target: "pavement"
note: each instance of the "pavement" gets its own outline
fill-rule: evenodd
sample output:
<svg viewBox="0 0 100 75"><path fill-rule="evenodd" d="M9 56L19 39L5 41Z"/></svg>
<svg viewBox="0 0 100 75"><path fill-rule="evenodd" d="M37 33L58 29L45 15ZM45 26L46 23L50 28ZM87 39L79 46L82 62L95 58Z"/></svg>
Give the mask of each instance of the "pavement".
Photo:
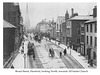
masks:
<svg viewBox="0 0 100 75"><path fill-rule="evenodd" d="M28 40L23 40L21 45L19 49L19 52L15 59L12 63L13 67L16 68L20 68L21 69L26 68L28 67L24 64L27 64L26 60L27 62L27 52L28 48L27 50ZM23 45L24 47L24 53L20 52L23 50ZM24 36L25 39L28 39L26 38L28 37Z"/></svg>
<svg viewBox="0 0 100 75"><path fill-rule="evenodd" d="M95 67L96 66L92 67L88 64L88 60L83 56L79 53L74 50L67 47L66 45L62 44L58 45L58 42L53 40L51 40L51 42L59 46L64 49L66 48L68 54L72 53L71 54L71 56L75 58L85 69L92 68L97 68Z"/></svg>

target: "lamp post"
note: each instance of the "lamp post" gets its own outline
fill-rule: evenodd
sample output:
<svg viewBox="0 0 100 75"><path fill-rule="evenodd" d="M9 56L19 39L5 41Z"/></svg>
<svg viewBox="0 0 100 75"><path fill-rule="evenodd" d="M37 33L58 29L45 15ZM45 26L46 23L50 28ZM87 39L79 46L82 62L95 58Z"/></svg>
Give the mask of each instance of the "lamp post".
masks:
<svg viewBox="0 0 100 75"><path fill-rule="evenodd" d="M70 56L71 54L71 40L69 44L70 44Z"/></svg>
<svg viewBox="0 0 100 75"><path fill-rule="evenodd" d="M26 55L24 53L24 68L26 68L26 61L25 58L26 60Z"/></svg>
<svg viewBox="0 0 100 75"><path fill-rule="evenodd" d="M23 44L24 56L23 54L24 60L24 68L26 68L26 59L25 48L24 49L25 43L24 45L25 41Z"/></svg>

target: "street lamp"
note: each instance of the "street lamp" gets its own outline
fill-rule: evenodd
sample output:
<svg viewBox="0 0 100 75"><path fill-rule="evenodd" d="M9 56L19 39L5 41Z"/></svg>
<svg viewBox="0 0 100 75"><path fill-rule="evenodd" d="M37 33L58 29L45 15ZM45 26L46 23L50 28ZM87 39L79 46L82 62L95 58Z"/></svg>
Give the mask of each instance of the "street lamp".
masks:
<svg viewBox="0 0 100 75"><path fill-rule="evenodd" d="M26 68L26 54L24 54L24 68Z"/></svg>
<svg viewBox="0 0 100 75"><path fill-rule="evenodd" d="M24 53L23 58L24 56L24 68L26 68L26 59L25 48L24 49L25 44L23 42L23 47Z"/></svg>
<svg viewBox="0 0 100 75"><path fill-rule="evenodd" d="M71 40L69 44L70 44L70 56L71 54Z"/></svg>

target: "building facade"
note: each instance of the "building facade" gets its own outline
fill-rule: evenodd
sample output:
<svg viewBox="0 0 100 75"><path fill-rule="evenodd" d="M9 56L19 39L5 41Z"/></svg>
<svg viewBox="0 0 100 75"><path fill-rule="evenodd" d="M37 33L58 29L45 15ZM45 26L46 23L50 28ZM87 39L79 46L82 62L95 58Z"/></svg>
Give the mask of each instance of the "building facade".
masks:
<svg viewBox="0 0 100 75"><path fill-rule="evenodd" d="M83 15L80 15L73 17L69 19L69 22L70 26L69 27L71 31L70 32L71 38L69 39L67 39L69 44L71 45L69 46L73 46L73 49L80 53L81 49L80 51L81 47L80 48L81 35L81 24L82 24L88 20L92 18L92 16ZM68 29L68 26L67 27Z"/></svg>
<svg viewBox="0 0 100 75"><path fill-rule="evenodd" d="M80 44L81 50L80 51L81 55L83 55L84 57L85 53L85 28L84 23L80 23L80 27L81 25L80 30L80 42L81 46Z"/></svg>
<svg viewBox="0 0 100 75"><path fill-rule="evenodd" d="M44 33L48 33L48 29L50 29L49 23L44 20L43 20L37 24L37 28L39 31L40 32Z"/></svg>
<svg viewBox="0 0 100 75"><path fill-rule="evenodd" d="M9 25L15 26L16 28L15 29L11 28L13 29L9 28L4 28L3 32L4 36L3 39L4 37L4 42L3 40L4 44L4 58L6 53L7 52L11 52L9 54L11 55L13 53L18 50L19 50L20 45L22 40L23 30L23 25L19 23L21 23L21 18L22 20L21 16L20 7L19 9L19 4L18 3L8 2L6 3L5 1L3 4L3 14L4 24Z"/></svg>
<svg viewBox="0 0 100 75"><path fill-rule="evenodd" d="M74 9L72 8L71 7L71 12L72 12L70 17L69 18L69 14L67 10L65 16L66 28L66 44L69 48L69 45L71 48L72 44L72 39L71 41L72 35L72 21L68 19L70 19L74 17L79 15L76 13L74 13Z"/></svg>
<svg viewBox="0 0 100 75"><path fill-rule="evenodd" d="M92 59L93 61L93 62L96 66L97 62L97 7L95 6L93 10L93 16L92 14L93 18L87 21L83 24L81 22L81 54L85 56L88 60L89 63Z"/></svg>
<svg viewBox="0 0 100 75"><path fill-rule="evenodd" d="M56 28L56 40L61 41L61 25L64 21L65 23L65 17L63 16L59 16L57 17Z"/></svg>
<svg viewBox="0 0 100 75"><path fill-rule="evenodd" d="M93 64L96 65L97 65L97 6L95 6L93 10L93 18L88 21L85 22L85 56L89 57L88 58L88 59L89 64L91 60L93 60Z"/></svg>
<svg viewBox="0 0 100 75"><path fill-rule="evenodd" d="M56 38L56 22L52 21L51 24L50 34L50 38L51 38L55 40Z"/></svg>
<svg viewBox="0 0 100 75"><path fill-rule="evenodd" d="M12 52L14 52L15 42L15 33L16 27L10 23L4 20L3 23L3 65L4 65L6 61L7 63L7 61L10 57Z"/></svg>
<svg viewBox="0 0 100 75"><path fill-rule="evenodd" d="M61 31L60 35L61 39L61 43L65 44L66 46L66 23L64 22L62 23L60 29L61 27L61 30L60 33Z"/></svg>
<svg viewBox="0 0 100 75"><path fill-rule="evenodd" d="M85 29L86 27L85 34L85 56L87 56L89 61L90 60L92 60L90 59L94 60L94 64L96 65L97 59L97 54L96 56L97 52L97 20L98 19L94 18L90 20L85 23Z"/></svg>
<svg viewBox="0 0 100 75"><path fill-rule="evenodd" d="M20 29L24 27L20 24L21 14L20 10L19 5L20 4L16 3L11 2L13 3L3 3L3 18L6 22L7 21L17 27L16 31L14 32L16 32L15 37L16 35L15 40L15 46L16 44L15 49L15 50L19 48L22 36L21 38L21 34Z"/></svg>

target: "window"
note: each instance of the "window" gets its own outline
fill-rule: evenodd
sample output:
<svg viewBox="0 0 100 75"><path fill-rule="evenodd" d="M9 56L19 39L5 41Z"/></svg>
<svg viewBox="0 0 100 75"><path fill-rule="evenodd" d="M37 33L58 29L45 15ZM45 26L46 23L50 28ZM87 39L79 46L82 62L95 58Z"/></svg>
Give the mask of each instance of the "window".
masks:
<svg viewBox="0 0 100 75"><path fill-rule="evenodd" d="M92 32L92 24L90 24L90 32Z"/></svg>
<svg viewBox="0 0 100 75"><path fill-rule="evenodd" d="M81 27L81 31L84 32L84 27Z"/></svg>
<svg viewBox="0 0 100 75"><path fill-rule="evenodd" d="M87 45L88 43L88 35L87 37Z"/></svg>
<svg viewBox="0 0 100 75"><path fill-rule="evenodd" d="M79 36L80 34L80 30L78 28L77 33Z"/></svg>
<svg viewBox="0 0 100 75"><path fill-rule="evenodd" d="M70 35L70 29L68 27L68 35Z"/></svg>
<svg viewBox="0 0 100 75"><path fill-rule="evenodd" d="M87 33L88 31L88 23L87 25Z"/></svg>
<svg viewBox="0 0 100 75"><path fill-rule="evenodd" d="M90 44L92 47L92 36L90 36Z"/></svg>
<svg viewBox="0 0 100 75"><path fill-rule="evenodd" d="M95 30L95 34L97 31L97 24L95 22L95 28L94 26Z"/></svg>
<svg viewBox="0 0 100 75"><path fill-rule="evenodd" d="M95 48L97 45L97 37L95 37Z"/></svg>
<svg viewBox="0 0 100 75"><path fill-rule="evenodd" d="M57 31L58 29L58 23L57 25Z"/></svg>
<svg viewBox="0 0 100 75"><path fill-rule="evenodd" d="M80 39L77 39L77 43L80 43Z"/></svg>
<svg viewBox="0 0 100 75"><path fill-rule="evenodd" d="M93 52L93 59L96 60L96 52Z"/></svg>

